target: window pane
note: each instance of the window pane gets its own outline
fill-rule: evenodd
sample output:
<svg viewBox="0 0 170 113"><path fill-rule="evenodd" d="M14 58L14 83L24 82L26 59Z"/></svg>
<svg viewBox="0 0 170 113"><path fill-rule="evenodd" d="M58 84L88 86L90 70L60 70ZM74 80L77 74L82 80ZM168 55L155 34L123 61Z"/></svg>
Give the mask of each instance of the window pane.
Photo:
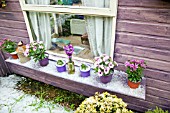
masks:
<svg viewBox="0 0 170 113"><path fill-rule="evenodd" d="M98 55L105 54L110 55L111 49L111 41L112 33L111 35L112 29L112 18L106 17L96 17L79 15L71 14L65 14L43 13L29 12L28 15L33 36L35 41L44 41L44 43L47 49L52 52L58 54L64 54L65 56L65 52L63 49L64 46L68 44L72 44L73 45L75 50L73 56L78 57L84 59L93 60L95 56L100 56Z"/></svg>

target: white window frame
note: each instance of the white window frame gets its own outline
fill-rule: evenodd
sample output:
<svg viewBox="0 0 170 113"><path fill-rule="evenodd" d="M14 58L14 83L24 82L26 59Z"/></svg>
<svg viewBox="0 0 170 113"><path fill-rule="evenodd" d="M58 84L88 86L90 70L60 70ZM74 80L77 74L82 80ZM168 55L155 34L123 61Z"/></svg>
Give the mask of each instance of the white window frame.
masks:
<svg viewBox="0 0 170 113"><path fill-rule="evenodd" d="M112 37L110 43L111 41L111 50L110 55L113 59L114 55L115 44L116 28L117 10L118 4L118 0L110 0L110 8L103 8L91 7L79 6L75 6L57 5L43 5L27 4L26 5L25 0L19 0L25 21L29 37L31 43L32 41L33 43L33 38L31 30L29 20L28 22L28 17L26 12L36 12L53 13L71 14L76 14L92 16L109 17L113 18L112 19ZM55 53L52 52L47 50L47 53L54 55L56 55L60 57L66 57L66 55ZM87 62L92 63L92 61L90 60L80 58L76 57L73 58L73 59Z"/></svg>

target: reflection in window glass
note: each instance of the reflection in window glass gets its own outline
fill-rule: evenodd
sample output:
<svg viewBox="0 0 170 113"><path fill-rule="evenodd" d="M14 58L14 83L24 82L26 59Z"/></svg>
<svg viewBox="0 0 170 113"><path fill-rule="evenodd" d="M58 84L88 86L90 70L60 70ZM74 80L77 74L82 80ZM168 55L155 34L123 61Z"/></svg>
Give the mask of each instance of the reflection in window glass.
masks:
<svg viewBox="0 0 170 113"><path fill-rule="evenodd" d="M103 54L111 55L110 54L111 50L112 26L112 18L106 17L96 17L79 15L71 14L63 14L45 13L29 12L28 15L32 32L33 38L36 41L43 41L47 50L49 50L55 53L61 54L65 54L63 47L64 46L70 43L74 46L75 50L73 56L79 57L80 58L92 60L95 56L99 56Z"/></svg>
<svg viewBox="0 0 170 113"><path fill-rule="evenodd" d="M51 26L51 34L52 36L51 40L52 44L52 48L50 48L50 51L55 52L53 53L65 54L64 49L63 51L63 46L66 45L70 43L74 46L74 52L73 56L80 57L78 58L88 59L92 60L94 55L92 53L92 51L91 51L86 28L86 23L85 19L83 15L75 15L51 14L50 18Z"/></svg>

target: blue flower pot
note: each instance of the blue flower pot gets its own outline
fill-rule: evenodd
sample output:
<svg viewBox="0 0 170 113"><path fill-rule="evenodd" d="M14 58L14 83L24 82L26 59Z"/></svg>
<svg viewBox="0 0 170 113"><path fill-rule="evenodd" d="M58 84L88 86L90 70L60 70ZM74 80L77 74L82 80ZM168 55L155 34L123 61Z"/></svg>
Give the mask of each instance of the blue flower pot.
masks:
<svg viewBox="0 0 170 113"><path fill-rule="evenodd" d="M86 70L81 70L81 66L80 69L80 76L82 77L86 77L90 76L91 67L89 66L87 67L90 67Z"/></svg>
<svg viewBox="0 0 170 113"><path fill-rule="evenodd" d="M57 65L56 63L56 68L58 72L66 72L66 62L64 61L63 60L64 64L62 65Z"/></svg>

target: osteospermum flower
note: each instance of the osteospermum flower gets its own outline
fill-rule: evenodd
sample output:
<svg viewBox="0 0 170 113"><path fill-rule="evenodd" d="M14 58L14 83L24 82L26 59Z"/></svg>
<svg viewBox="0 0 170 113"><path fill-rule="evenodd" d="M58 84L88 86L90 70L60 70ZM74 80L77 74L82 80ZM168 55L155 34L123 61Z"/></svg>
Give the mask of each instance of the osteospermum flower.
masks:
<svg viewBox="0 0 170 113"><path fill-rule="evenodd" d="M28 57L29 53L30 52L25 51L24 54L24 56Z"/></svg>
<svg viewBox="0 0 170 113"><path fill-rule="evenodd" d="M104 73L107 74L109 73L110 69L111 68L107 67L104 69Z"/></svg>
<svg viewBox="0 0 170 113"><path fill-rule="evenodd" d="M28 44L26 44L26 49L29 49L30 47L30 45Z"/></svg>
<svg viewBox="0 0 170 113"><path fill-rule="evenodd" d="M126 61L125 64L126 67L130 66L130 62Z"/></svg>
<svg viewBox="0 0 170 113"><path fill-rule="evenodd" d="M114 67L113 63L109 63L109 67L112 68Z"/></svg>
<svg viewBox="0 0 170 113"><path fill-rule="evenodd" d="M37 47L35 47L34 46L33 51L36 51Z"/></svg>
<svg viewBox="0 0 170 113"><path fill-rule="evenodd" d="M100 76L103 76L103 72L98 72L99 77Z"/></svg>
<svg viewBox="0 0 170 113"><path fill-rule="evenodd" d="M104 56L103 59L103 61L107 61L109 58L109 56Z"/></svg>

